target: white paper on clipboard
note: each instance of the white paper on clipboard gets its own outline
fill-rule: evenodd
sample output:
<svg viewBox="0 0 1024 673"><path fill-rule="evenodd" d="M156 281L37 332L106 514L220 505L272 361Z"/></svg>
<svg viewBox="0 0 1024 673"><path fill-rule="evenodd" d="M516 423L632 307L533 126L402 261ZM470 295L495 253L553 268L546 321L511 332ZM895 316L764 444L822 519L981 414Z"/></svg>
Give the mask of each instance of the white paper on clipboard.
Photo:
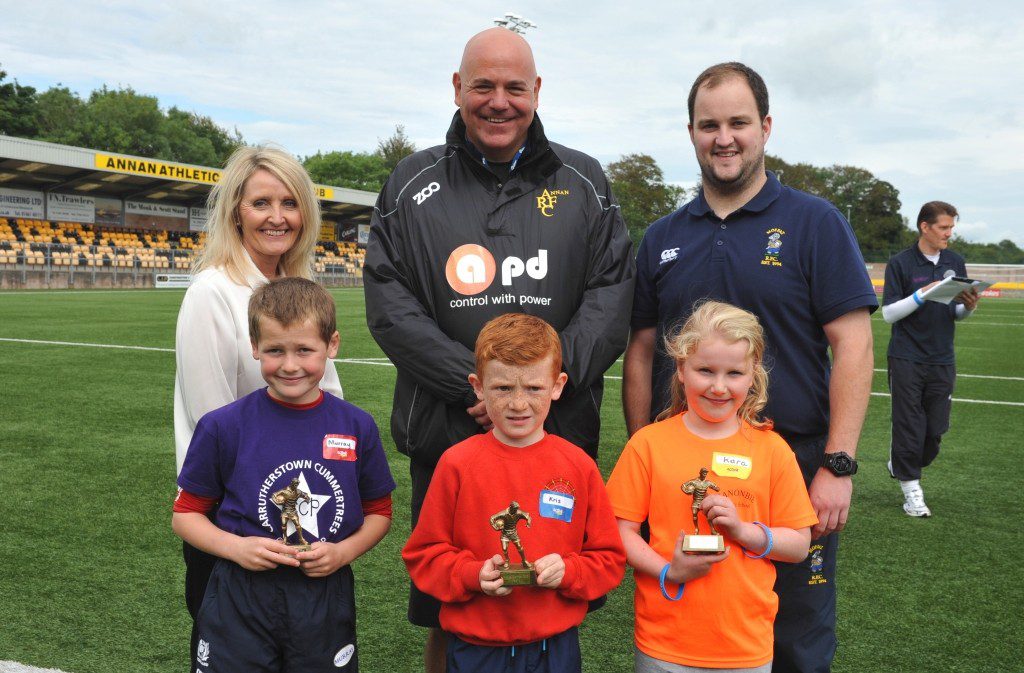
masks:
<svg viewBox="0 0 1024 673"><path fill-rule="evenodd" d="M965 290L973 288L979 293L990 287L993 283L988 281L976 280L955 276L951 276L944 279L927 291L921 293L921 298L925 300L948 304L958 295Z"/></svg>

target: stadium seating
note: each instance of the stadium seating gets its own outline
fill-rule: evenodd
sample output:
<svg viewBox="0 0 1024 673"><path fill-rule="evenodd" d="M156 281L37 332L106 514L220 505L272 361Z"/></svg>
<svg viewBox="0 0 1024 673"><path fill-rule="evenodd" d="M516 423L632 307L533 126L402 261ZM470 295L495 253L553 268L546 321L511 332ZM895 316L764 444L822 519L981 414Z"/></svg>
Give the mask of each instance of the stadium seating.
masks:
<svg viewBox="0 0 1024 673"><path fill-rule="evenodd" d="M205 245L206 232L134 230L105 226L21 218L0 218L0 266L36 269L51 268L67 272L72 267L118 271L137 270L164 270L185 273L190 271L195 254ZM321 241L316 248L315 271L320 274L361 278L365 251L353 242Z"/></svg>

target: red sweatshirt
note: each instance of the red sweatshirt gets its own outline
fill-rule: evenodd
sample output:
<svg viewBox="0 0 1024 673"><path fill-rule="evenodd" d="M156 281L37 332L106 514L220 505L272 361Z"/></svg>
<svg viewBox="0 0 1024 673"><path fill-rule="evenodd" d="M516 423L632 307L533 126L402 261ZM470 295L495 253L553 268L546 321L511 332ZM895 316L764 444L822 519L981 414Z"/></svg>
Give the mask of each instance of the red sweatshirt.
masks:
<svg viewBox="0 0 1024 673"><path fill-rule="evenodd" d="M502 444L491 433L471 437L447 450L436 467L418 522L402 553L415 586L442 601L440 620L442 628L473 644L496 646L517 645L547 638L582 623L590 600L606 594L620 583L624 573L625 553L600 473L593 460L577 447L553 434L523 449ZM532 517L532 527L521 521L517 532L530 562L553 552L564 559L566 572L559 588L513 587L510 596L490 597L481 592L478 575L486 559L501 553L500 534L488 524L491 516L507 508L513 499ZM510 544L511 562L519 562L518 551Z"/></svg>

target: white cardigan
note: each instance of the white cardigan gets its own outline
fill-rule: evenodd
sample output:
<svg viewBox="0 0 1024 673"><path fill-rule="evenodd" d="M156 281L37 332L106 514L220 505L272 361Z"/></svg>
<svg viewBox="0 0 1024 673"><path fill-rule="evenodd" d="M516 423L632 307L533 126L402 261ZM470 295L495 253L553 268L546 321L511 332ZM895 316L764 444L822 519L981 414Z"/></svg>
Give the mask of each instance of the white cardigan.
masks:
<svg viewBox="0 0 1024 673"><path fill-rule="evenodd" d="M175 341L176 371L174 398L174 425L176 449L176 467L179 474L198 420L205 414L266 386L257 360L253 358L248 325L248 301L254 289L268 280L252 264L247 274L247 285L237 285L221 267L204 270L195 277L185 295L178 316ZM321 383L321 388L341 398L342 390L336 368L328 365Z"/></svg>

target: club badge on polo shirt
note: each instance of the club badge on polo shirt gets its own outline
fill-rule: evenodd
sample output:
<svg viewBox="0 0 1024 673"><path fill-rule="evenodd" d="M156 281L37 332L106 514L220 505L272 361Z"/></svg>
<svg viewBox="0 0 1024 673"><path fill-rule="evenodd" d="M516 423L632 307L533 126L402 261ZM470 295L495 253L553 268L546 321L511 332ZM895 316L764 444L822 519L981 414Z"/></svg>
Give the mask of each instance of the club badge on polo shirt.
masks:
<svg viewBox="0 0 1024 673"><path fill-rule="evenodd" d="M357 457L357 440L354 436L338 434L326 434L323 440L323 458L329 460L336 460L352 462L356 461Z"/></svg>
<svg viewBox="0 0 1024 673"><path fill-rule="evenodd" d="M558 478L548 482L540 493L538 510L542 517L563 521L571 524L575 503L575 489L569 480Z"/></svg>
<svg viewBox="0 0 1024 673"><path fill-rule="evenodd" d="M718 452L714 452L712 459L712 471L716 474L723 477L730 477L738 479L745 480L749 478L752 470L752 457Z"/></svg>
<svg viewBox="0 0 1024 673"><path fill-rule="evenodd" d="M782 267L781 252L783 245L783 237L786 232L779 228L775 227L766 231L767 240L764 257L761 261L761 266Z"/></svg>
<svg viewBox="0 0 1024 673"><path fill-rule="evenodd" d="M820 544L814 544L809 548L808 560L809 568L811 573L807 583L812 586L815 585L827 584L828 580L824 576L823 572L825 559L824 560L825 550L824 545Z"/></svg>

